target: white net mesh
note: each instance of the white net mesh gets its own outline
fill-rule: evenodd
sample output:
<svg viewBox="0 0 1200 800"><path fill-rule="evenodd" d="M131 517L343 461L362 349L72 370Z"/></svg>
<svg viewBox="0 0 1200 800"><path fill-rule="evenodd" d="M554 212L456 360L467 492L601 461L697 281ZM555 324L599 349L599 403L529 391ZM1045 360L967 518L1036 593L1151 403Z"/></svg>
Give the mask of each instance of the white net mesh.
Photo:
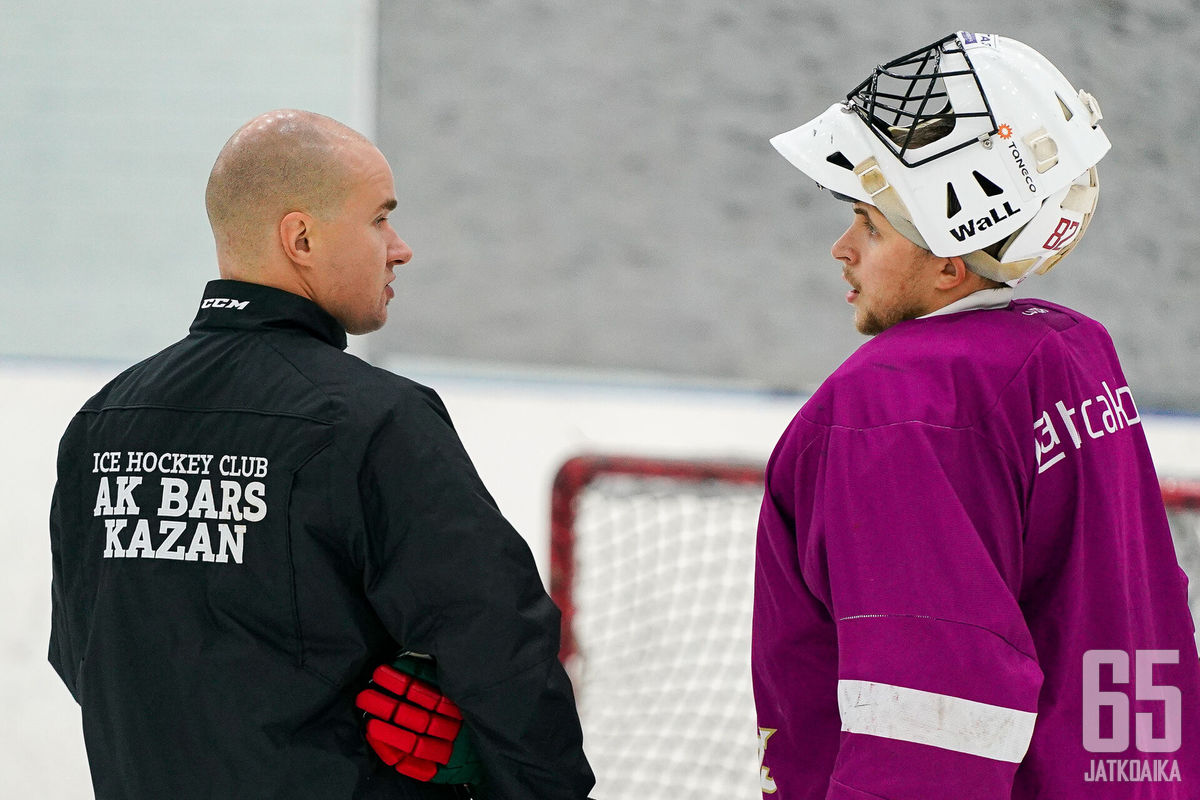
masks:
<svg viewBox="0 0 1200 800"><path fill-rule="evenodd" d="M750 680L749 660L755 530L762 493L761 482L611 473L599 475L585 486L575 501L574 579L571 592L577 653L567 661L575 680L588 755L597 774L596 796L612 800L649 800L671 798L730 800L759 797L756 725Z"/></svg>
<svg viewBox="0 0 1200 800"><path fill-rule="evenodd" d="M755 534L763 487L759 470L741 465L601 458L586 460L571 486L555 488L555 598L564 609L566 661L575 683L588 756L597 775L595 796L610 800L732 800L760 798L756 726L749 668ZM1192 578L1190 598L1194 616L1200 621L1200 484L1163 486L1180 563Z"/></svg>

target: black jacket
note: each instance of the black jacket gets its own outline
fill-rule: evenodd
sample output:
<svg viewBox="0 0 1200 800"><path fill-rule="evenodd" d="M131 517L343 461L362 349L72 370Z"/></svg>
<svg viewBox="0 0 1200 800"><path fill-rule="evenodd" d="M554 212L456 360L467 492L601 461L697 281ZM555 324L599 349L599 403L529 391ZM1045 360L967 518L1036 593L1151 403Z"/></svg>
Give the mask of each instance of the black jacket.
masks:
<svg viewBox="0 0 1200 800"><path fill-rule="evenodd" d="M490 776L488 798L584 798L592 785L570 684L557 658L560 615L544 591L528 547L501 515L473 468L435 392L345 354L346 334L333 318L307 299L265 286L223 280L210 282L188 337L118 376L79 411L62 438L51 518L53 619L49 658L81 706L89 760L98 800L437 798L456 796L453 789L410 781L383 765L365 745L353 699L375 665L390 660L401 647L435 656L442 688L462 709Z"/></svg>

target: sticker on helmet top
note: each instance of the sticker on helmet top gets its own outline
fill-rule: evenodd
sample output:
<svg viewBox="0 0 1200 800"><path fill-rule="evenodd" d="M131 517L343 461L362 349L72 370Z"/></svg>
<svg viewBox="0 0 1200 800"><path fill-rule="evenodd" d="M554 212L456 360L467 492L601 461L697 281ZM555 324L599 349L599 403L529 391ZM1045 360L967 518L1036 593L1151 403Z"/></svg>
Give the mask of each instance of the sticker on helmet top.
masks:
<svg viewBox="0 0 1200 800"><path fill-rule="evenodd" d="M996 48L996 35L992 34L981 33L959 32L958 35L965 47L971 47L986 46Z"/></svg>

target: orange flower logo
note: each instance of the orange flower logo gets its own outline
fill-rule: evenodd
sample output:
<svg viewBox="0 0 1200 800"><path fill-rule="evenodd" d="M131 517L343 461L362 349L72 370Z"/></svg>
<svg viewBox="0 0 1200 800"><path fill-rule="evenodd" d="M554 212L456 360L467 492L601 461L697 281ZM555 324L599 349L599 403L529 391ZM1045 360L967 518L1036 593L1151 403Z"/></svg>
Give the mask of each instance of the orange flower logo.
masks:
<svg viewBox="0 0 1200 800"><path fill-rule="evenodd" d="M1001 124L998 128L998 136L1002 139L1006 140L1010 139L1013 133L1013 130L1009 124Z"/></svg>

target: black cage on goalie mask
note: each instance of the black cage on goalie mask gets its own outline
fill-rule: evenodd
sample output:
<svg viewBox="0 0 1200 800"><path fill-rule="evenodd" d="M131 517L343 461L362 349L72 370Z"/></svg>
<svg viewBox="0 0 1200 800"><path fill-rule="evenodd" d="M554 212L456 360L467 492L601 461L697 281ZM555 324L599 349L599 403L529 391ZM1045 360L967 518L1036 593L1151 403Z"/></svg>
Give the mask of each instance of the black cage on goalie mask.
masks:
<svg viewBox="0 0 1200 800"><path fill-rule="evenodd" d="M999 131L995 117L959 34L952 34L932 44L877 67L872 74L847 95L847 109L857 113L867 126L895 155L907 167L915 167L988 138ZM981 132L977 126L958 126L959 119L986 118L987 131ZM954 85L953 93L947 85L948 81ZM960 34L966 38L976 34Z"/></svg>

